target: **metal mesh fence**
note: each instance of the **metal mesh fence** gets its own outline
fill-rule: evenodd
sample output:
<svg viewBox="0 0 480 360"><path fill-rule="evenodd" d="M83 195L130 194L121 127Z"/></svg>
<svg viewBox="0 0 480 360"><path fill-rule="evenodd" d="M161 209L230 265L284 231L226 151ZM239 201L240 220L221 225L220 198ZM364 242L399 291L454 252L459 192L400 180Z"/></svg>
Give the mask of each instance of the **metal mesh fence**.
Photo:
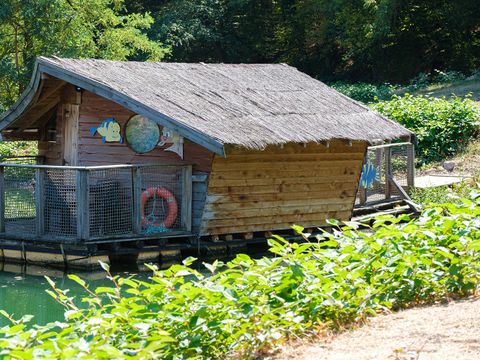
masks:
<svg viewBox="0 0 480 360"><path fill-rule="evenodd" d="M402 143L400 144L389 144L385 146L375 146L368 148L364 165L362 170L362 174L359 189L356 200L357 206L378 202L387 199L398 199L402 196L395 186L387 186L388 173L389 171L398 184L407 190L409 173L414 170L408 165L413 164L413 149L411 144Z"/></svg>
<svg viewBox="0 0 480 360"><path fill-rule="evenodd" d="M184 182L182 168L176 167L153 166L149 167L145 167L141 169L141 185L143 201L142 202L142 232L145 234L152 234L181 229L182 200L184 191L183 186Z"/></svg>
<svg viewBox="0 0 480 360"><path fill-rule="evenodd" d="M44 224L45 234L54 237L61 237L74 238L77 234L77 210L76 187L76 171L64 169L49 169L44 171Z"/></svg>
<svg viewBox="0 0 480 360"><path fill-rule="evenodd" d="M129 234L133 232L133 193L132 174L131 169L125 168L118 169L93 170L88 173L89 203L90 237L99 237L113 235Z"/></svg>
<svg viewBox="0 0 480 360"><path fill-rule="evenodd" d="M191 205L191 196L185 196L186 190L191 191L191 186L187 188L187 173L184 166L158 166L83 168L4 165L4 169L5 233L26 238L37 237L47 237L51 239L67 239L87 241L118 236L135 237L149 236L181 230L188 230L186 223L190 221ZM185 204L185 199L190 199L190 203Z"/></svg>
<svg viewBox="0 0 480 360"><path fill-rule="evenodd" d="M5 232L17 235L26 234L31 234L35 232L35 220L36 216L35 197L35 170L31 168L7 167L4 171L4 182L5 212L4 216L5 220Z"/></svg>

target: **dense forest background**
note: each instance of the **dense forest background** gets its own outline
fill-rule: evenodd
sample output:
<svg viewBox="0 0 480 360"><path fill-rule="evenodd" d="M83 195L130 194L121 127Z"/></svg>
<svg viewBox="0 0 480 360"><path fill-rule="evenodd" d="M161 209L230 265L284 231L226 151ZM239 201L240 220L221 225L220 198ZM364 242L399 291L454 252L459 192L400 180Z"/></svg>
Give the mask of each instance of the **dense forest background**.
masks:
<svg viewBox="0 0 480 360"><path fill-rule="evenodd" d="M0 105L6 106L16 99L28 80L36 56L87 57L124 60L155 60L197 62L284 62L324 81L336 80L402 83L422 72L428 73L434 70L456 70L467 74L480 66L480 2L476 0L3 0L0 5Z"/></svg>

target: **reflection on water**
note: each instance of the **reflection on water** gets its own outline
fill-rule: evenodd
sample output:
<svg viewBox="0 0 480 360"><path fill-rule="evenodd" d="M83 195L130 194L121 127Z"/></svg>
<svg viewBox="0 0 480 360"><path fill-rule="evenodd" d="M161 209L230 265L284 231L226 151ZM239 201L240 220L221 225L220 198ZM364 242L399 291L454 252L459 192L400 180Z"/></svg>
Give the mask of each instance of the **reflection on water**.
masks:
<svg viewBox="0 0 480 360"><path fill-rule="evenodd" d="M31 323L44 324L58 320L63 321L63 307L59 304L49 295L44 291L51 288L43 276L46 275L52 278L60 289L70 289L70 295L81 297L84 293L83 289L77 284L68 278L66 274L62 271L54 270L46 268L29 266L28 267L12 264L0 264L0 270L3 269L0 273L0 308L10 314L14 314L15 320L27 314L35 315ZM79 276L87 281L92 288L112 284L105 276L105 272L99 271L98 272L76 273ZM9 324L9 321L0 315L0 327ZM149 272L143 272L135 275L146 280L149 276ZM127 276L132 275L132 272L121 271L118 275Z"/></svg>
<svg viewBox="0 0 480 360"><path fill-rule="evenodd" d="M68 278L64 271L37 266L0 263L0 309L14 315L15 320L25 315L34 315L31 324L44 324L54 321L63 321L63 307L44 291L51 288L44 277L46 275L53 279L60 289L69 289L69 296L80 298L85 294L83 289L76 283ZM111 282L107 279L104 271L100 270L93 272L71 272L86 280L91 288L111 285ZM136 278L147 281L151 273L146 267L142 266L142 272L136 267L126 266L128 267L112 269L113 274L126 277L135 274ZM200 271L208 274L201 262L212 262L218 257L203 257L196 262L194 266ZM271 254L260 251L249 255L256 258ZM0 315L0 326L8 325L9 321ZM220 257L219 260L228 261L233 257ZM161 268L165 268L172 264L163 264Z"/></svg>

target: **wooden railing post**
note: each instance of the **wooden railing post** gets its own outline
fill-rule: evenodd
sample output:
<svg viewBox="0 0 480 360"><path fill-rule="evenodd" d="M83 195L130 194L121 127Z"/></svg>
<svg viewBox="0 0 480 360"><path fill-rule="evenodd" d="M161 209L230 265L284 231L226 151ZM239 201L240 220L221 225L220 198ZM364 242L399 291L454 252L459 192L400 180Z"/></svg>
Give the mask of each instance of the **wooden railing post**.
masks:
<svg viewBox="0 0 480 360"><path fill-rule="evenodd" d="M181 227L186 231L190 232L192 228L192 166L188 165L183 167L182 172L182 178L183 182L182 191L181 221Z"/></svg>
<svg viewBox="0 0 480 360"><path fill-rule="evenodd" d="M393 175L391 159L392 149L390 146L384 149L385 172L385 198L390 200L391 196L391 192L392 188L390 179Z"/></svg>
<svg viewBox="0 0 480 360"><path fill-rule="evenodd" d="M4 170L5 170L4 166L0 166L0 233L5 233L5 185Z"/></svg>
<svg viewBox="0 0 480 360"><path fill-rule="evenodd" d="M360 181L358 195L359 193L359 199L360 205L365 205L367 201L367 196L368 189L361 184L361 182ZM367 148L364 159L364 162L362 168L362 172L360 176L360 180L362 178L364 167L368 162L368 148Z"/></svg>
<svg viewBox="0 0 480 360"><path fill-rule="evenodd" d="M407 182L408 190L411 191L411 190L415 185L414 181L415 177L415 151L414 146L413 144L409 144L408 146L407 144Z"/></svg>
<svg viewBox="0 0 480 360"><path fill-rule="evenodd" d="M44 234L45 230L45 170L40 168L35 168L35 198L36 220L36 236L41 238Z"/></svg>
<svg viewBox="0 0 480 360"><path fill-rule="evenodd" d="M131 168L132 172L132 176L133 208L133 232L136 234L140 234L142 229L141 208L142 179L141 168L137 166Z"/></svg>
<svg viewBox="0 0 480 360"><path fill-rule="evenodd" d="M76 169L76 190L77 212L77 239L87 241L89 238L90 229L89 208L89 171L85 169Z"/></svg>

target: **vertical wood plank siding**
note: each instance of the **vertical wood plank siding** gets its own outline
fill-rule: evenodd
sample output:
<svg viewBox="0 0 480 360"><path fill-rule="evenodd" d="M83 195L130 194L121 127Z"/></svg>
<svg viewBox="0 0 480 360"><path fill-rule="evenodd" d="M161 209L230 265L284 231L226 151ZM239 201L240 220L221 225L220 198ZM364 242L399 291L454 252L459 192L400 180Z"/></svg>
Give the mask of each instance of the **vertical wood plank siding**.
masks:
<svg viewBox="0 0 480 360"><path fill-rule="evenodd" d="M201 224L201 235L210 235L288 229L293 223L308 227L324 225L327 218L346 220L351 217L363 161L367 146L367 142L355 142L351 145L341 141L331 141L329 146L313 143L307 145L297 144L290 144L283 146L270 146L261 152L232 147L226 147L227 158L215 157L210 176L206 201Z"/></svg>

